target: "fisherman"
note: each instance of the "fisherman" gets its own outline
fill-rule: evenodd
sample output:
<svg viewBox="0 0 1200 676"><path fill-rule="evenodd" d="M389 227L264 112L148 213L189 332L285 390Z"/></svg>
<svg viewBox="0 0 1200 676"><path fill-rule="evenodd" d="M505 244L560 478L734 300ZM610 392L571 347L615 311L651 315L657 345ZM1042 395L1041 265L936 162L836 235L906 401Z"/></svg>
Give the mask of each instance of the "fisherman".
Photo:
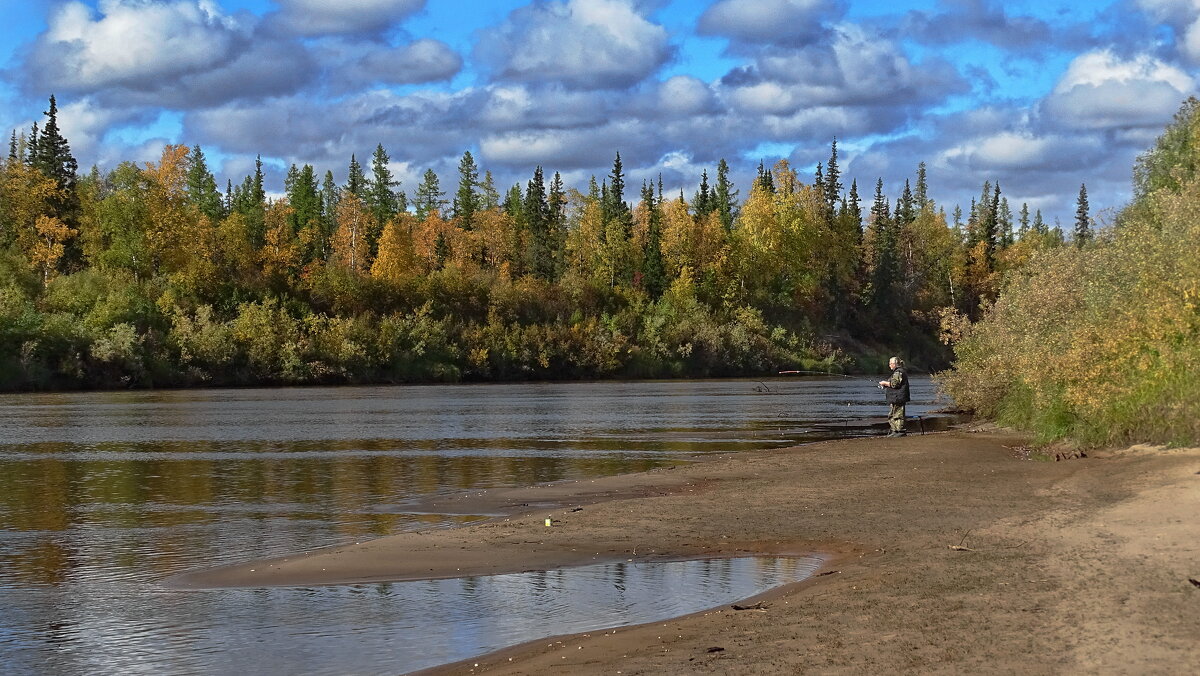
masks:
<svg viewBox="0 0 1200 676"><path fill-rule="evenodd" d="M900 358L894 356L889 359L888 365L892 372L888 380L879 381L879 386L884 389L886 399L890 407L888 420L890 429L888 437L905 437L906 403L910 400L909 387L909 380L903 362Z"/></svg>

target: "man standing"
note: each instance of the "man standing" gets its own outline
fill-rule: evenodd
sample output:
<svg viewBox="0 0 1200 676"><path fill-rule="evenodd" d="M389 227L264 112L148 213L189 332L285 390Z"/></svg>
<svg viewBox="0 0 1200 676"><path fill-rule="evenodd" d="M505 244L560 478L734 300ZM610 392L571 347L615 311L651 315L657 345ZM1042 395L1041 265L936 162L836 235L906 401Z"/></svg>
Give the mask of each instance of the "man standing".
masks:
<svg viewBox="0 0 1200 676"><path fill-rule="evenodd" d="M910 400L909 391L909 380L902 360L897 357L891 357L888 363L892 373L889 379L879 382L879 386L884 388L886 399L890 406L888 421L890 429L888 437L899 437L906 436L905 425L906 415L905 404Z"/></svg>

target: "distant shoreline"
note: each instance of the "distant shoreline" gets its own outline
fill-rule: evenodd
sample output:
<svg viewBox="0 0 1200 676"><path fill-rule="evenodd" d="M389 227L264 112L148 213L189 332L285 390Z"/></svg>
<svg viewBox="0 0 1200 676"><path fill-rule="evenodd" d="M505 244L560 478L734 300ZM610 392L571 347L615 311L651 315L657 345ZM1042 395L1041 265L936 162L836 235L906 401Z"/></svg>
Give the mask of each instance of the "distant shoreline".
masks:
<svg viewBox="0 0 1200 676"><path fill-rule="evenodd" d="M648 560L821 552L830 558L822 572L831 572L768 594L765 611L739 612L725 608L660 623L572 637L560 644L542 640L433 671L439 673L537 674L569 668L572 673L690 674L703 667L727 672L788 673L809 669L865 673L966 669L990 672L1177 671L1199 662L1200 591L1186 579L1200 577L1200 528L1193 516L1200 511L1200 449L1130 449L1067 462L1045 463L1022 459L1023 437L1002 430L972 428L900 439L851 439L725 456L695 464L629 475L439 498L430 508L502 512L510 515L459 529L407 533L269 562L254 562L182 576L177 586L307 585L495 574L619 560Z"/></svg>

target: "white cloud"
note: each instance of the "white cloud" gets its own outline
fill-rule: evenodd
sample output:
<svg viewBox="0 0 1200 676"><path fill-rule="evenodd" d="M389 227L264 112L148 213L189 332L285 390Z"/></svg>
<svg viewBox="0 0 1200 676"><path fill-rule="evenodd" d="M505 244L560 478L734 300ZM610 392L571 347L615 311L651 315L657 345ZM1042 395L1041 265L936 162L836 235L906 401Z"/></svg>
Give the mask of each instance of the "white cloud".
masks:
<svg viewBox="0 0 1200 676"><path fill-rule="evenodd" d="M271 22L295 34L310 36L321 35L340 35L381 32L393 26L425 7L425 0L275 0L281 9Z"/></svg>
<svg viewBox="0 0 1200 676"><path fill-rule="evenodd" d="M453 77L462 67L462 57L440 40L420 39L408 44L394 47L373 42L356 42L344 40L331 40L317 47L319 55L318 61L326 66L328 72L324 80L329 88L336 91L355 91L378 84L418 84L445 80Z"/></svg>
<svg viewBox="0 0 1200 676"><path fill-rule="evenodd" d="M659 109L674 115L682 115L699 114L712 111L714 104L714 96L708 85L695 77L681 75L672 77L659 85L657 96L657 105Z"/></svg>
<svg viewBox="0 0 1200 676"><path fill-rule="evenodd" d="M1175 32L1177 47L1183 57L1194 63L1200 63L1200 0L1136 0L1136 5L1146 11L1152 18L1165 23Z"/></svg>
<svg viewBox="0 0 1200 676"><path fill-rule="evenodd" d="M1127 59L1107 50L1084 53L1074 60L1044 102L1044 110L1066 127L1093 129L1144 127L1160 127L1166 124L1184 99L1196 90L1196 82L1187 72L1144 53Z"/></svg>
<svg viewBox="0 0 1200 676"><path fill-rule="evenodd" d="M823 21L834 19L844 13L843 3L835 0L719 0L702 13L697 30L702 34L717 35L756 44L766 42L782 44L799 44L810 41L821 34Z"/></svg>
<svg viewBox="0 0 1200 676"><path fill-rule="evenodd" d="M641 81L665 63L673 54L665 28L646 20L627 0L568 0L568 2L537 2L514 11L500 27L483 35L478 46L478 61L494 65L495 75L502 80L532 82L559 82L572 87L591 89L627 87Z"/></svg>
<svg viewBox="0 0 1200 676"><path fill-rule="evenodd" d="M1055 134L1038 135L1029 130L1004 130L958 143L942 151L937 158L937 165L995 175L999 172L1028 171L1075 171L1092 165L1105 150L1104 145L1099 137L1089 134L1069 136Z"/></svg>
<svg viewBox="0 0 1200 676"><path fill-rule="evenodd" d="M968 87L959 73L948 63L931 57L919 65L910 62L898 45L857 25L841 24L827 31L826 41L798 48L772 46L761 49L755 58L754 65L733 70L721 80L721 93L739 110L754 114L794 115L813 108L866 106L879 108L886 107L902 112L924 103L941 100L950 93L966 91ZM879 114L876 118L903 121L905 116Z"/></svg>
<svg viewBox="0 0 1200 676"><path fill-rule="evenodd" d="M81 91L90 91L113 85L143 86L147 83L217 66L238 49L245 34L234 20L221 14L219 8L208 0L182 0L154 4L129 0L100 0L97 13L81 2L70 2L59 7L50 17L48 28L35 42L28 65L32 77L45 86Z"/></svg>

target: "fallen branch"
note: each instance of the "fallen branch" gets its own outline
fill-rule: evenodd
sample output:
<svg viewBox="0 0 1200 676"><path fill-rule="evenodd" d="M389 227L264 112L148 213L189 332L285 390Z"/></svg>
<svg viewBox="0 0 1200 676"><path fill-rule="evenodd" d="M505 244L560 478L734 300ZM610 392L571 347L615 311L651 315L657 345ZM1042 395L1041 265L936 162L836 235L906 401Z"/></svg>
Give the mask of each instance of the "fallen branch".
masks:
<svg viewBox="0 0 1200 676"><path fill-rule="evenodd" d="M768 606L764 602L759 602L752 605L746 606L738 605L736 604L732 605L732 609L736 611L753 610L766 610Z"/></svg>

